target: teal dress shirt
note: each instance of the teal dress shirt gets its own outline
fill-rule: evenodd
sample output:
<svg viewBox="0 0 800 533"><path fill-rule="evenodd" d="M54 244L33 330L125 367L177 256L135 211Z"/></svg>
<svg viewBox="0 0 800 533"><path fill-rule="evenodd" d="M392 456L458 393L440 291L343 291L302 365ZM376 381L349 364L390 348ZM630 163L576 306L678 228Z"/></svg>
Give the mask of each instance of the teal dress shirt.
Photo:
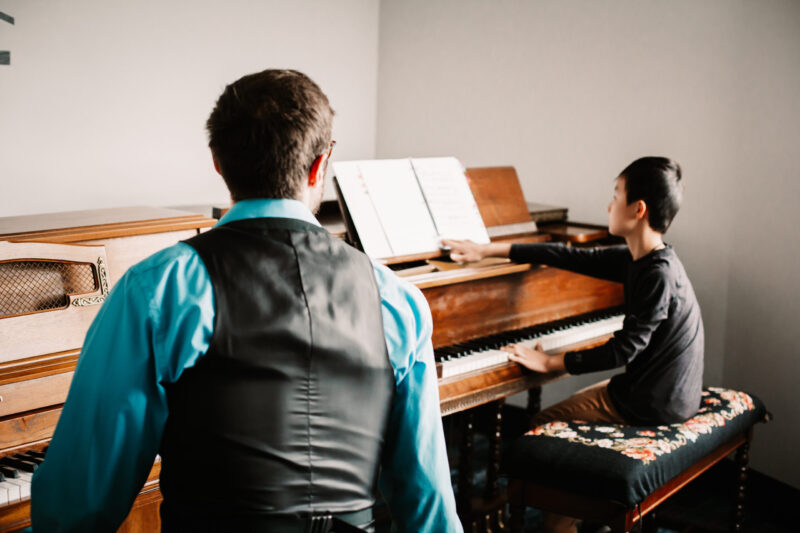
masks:
<svg viewBox="0 0 800 533"><path fill-rule="evenodd" d="M89 329L66 402L44 462L33 477L31 514L34 532L69 532L110 531L123 521L148 474L158 452L169 410L164 385L175 382L207 352L214 329L215 309L213 287L207 271L193 248L181 242L157 253L132 267L116 284ZM429 307L421 292L380 265L373 266L380 293L386 342L394 373L396 390L389 422L385 456L379 480L380 490L389 504L397 531L414 532L458 532L462 529L456 513L439 408L438 388L431 341L432 323ZM298 201L258 199L237 202L220 221L219 225L243 219L266 217L293 218L319 224L305 205ZM225 475L209 475L208 491L225 490Z"/></svg>

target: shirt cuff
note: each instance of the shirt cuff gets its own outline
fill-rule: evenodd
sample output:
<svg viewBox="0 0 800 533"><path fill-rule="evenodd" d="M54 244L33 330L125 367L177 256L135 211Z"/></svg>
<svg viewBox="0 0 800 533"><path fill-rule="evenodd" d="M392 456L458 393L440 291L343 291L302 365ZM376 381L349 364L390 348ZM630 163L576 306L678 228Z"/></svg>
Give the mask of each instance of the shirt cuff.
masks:
<svg viewBox="0 0 800 533"><path fill-rule="evenodd" d="M514 262L521 263L527 263L529 262L525 256L524 252L524 248L519 244L512 244L509 251L509 259ZM520 254L521 250L524 253Z"/></svg>
<svg viewBox="0 0 800 533"><path fill-rule="evenodd" d="M584 352L580 351L576 351L572 352L567 352L564 357L565 367L568 373L575 375L585 373L584 366L585 366L584 359Z"/></svg>

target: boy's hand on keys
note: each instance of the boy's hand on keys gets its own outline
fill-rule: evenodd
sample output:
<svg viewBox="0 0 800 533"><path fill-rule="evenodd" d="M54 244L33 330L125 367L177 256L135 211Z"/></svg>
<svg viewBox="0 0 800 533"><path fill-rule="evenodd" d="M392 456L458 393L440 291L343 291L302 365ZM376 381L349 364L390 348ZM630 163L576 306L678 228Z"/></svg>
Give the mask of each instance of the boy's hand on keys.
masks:
<svg viewBox="0 0 800 533"><path fill-rule="evenodd" d="M563 353L553 355L549 355L543 351L541 343L537 343L534 349L518 344L509 345L501 348L501 350L509 352L509 360L517 363L532 371L543 373L547 373L565 370Z"/></svg>

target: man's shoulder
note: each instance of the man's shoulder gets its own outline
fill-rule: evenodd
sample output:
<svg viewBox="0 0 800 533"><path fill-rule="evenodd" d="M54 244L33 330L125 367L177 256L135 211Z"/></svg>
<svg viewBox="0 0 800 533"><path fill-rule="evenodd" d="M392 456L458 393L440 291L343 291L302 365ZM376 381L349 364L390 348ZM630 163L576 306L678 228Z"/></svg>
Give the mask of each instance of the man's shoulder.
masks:
<svg viewBox="0 0 800 533"><path fill-rule="evenodd" d="M419 289L408 281L400 277L387 267L372 260L372 265L376 280L382 299L387 299L394 302L401 303L411 303L428 308L427 302Z"/></svg>
<svg viewBox="0 0 800 533"><path fill-rule="evenodd" d="M418 337L430 336L432 329L432 321L430 308L427 301L419 288L408 281L399 277L387 267L377 263L373 259L372 263L384 313L384 326L403 331Z"/></svg>
<svg viewBox="0 0 800 533"><path fill-rule="evenodd" d="M129 269L129 273L138 276L144 276L154 274L168 270L176 265L182 264L193 260L198 257L194 249L184 242L178 242L154 253L134 265Z"/></svg>
<svg viewBox="0 0 800 533"><path fill-rule="evenodd" d="M126 286L127 290L143 291L142 296L148 296L148 292L156 292L164 289L163 285L171 279L175 280L191 278L195 274L203 274L204 266L199 256L192 247L182 242L179 242L154 253L132 266L123 275L118 284Z"/></svg>

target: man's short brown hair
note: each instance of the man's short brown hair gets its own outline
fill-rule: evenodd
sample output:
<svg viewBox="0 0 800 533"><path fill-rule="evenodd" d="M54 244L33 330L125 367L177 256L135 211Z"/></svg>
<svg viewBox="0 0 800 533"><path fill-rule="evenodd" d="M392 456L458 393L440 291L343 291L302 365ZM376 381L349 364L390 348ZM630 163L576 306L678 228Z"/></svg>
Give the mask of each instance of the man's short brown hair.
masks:
<svg viewBox="0 0 800 533"><path fill-rule="evenodd" d="M234 202L251 198L297 198L315 159L328 149L331 138L333 111L326 96L312 80L302 73L291 70L267 70L245 76L225 88L207 122L210 147Z"/></svg>

